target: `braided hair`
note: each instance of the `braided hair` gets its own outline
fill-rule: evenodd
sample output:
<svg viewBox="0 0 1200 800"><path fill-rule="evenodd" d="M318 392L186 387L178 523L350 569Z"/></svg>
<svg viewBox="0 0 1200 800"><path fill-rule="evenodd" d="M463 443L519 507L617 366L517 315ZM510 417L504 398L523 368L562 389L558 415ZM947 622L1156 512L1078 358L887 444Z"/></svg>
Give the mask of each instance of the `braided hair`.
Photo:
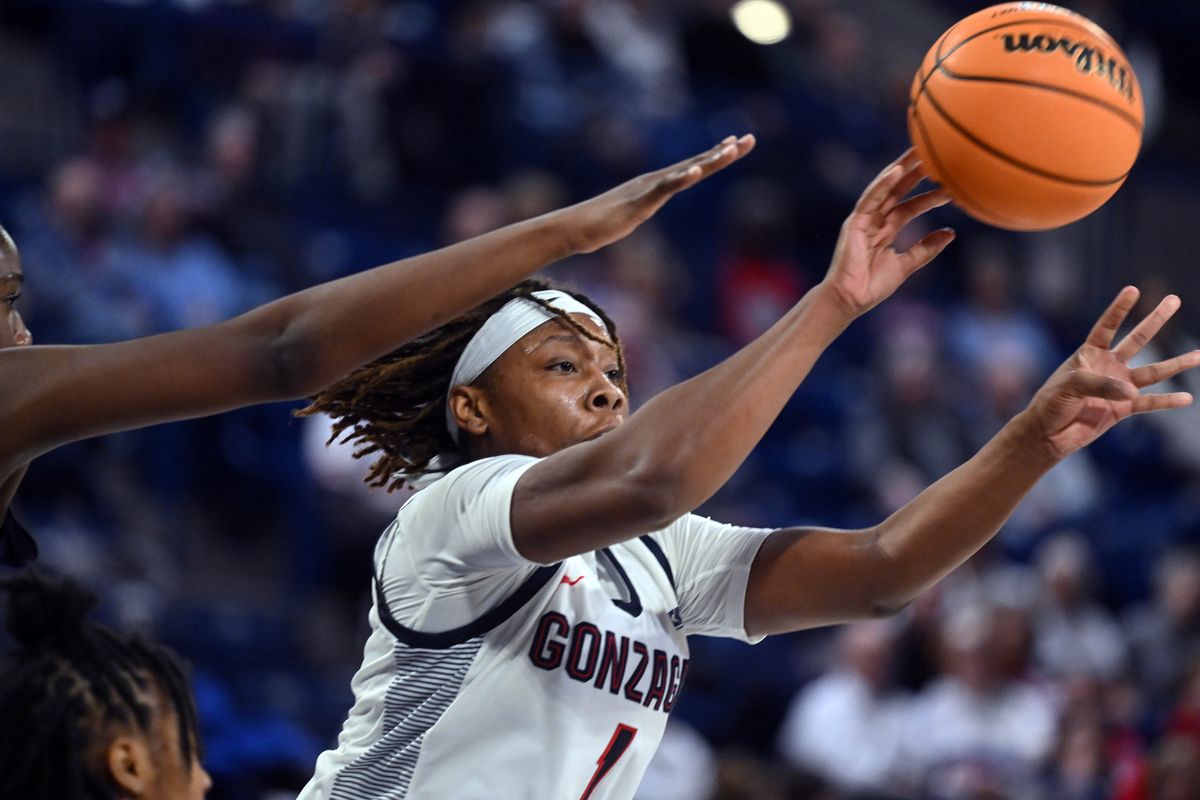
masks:
<svg viewBox="0 0 1200 800"><path fill-rule="evenodd" d="M425 473L436 471L430 462L441 453L463 453L445 427L445 403L455 365L469 342L489 318L514 298L522 298L541 306L587 339L614 347L622 377L626 372L623 352L612 320L585 294L566 290L539 279L530 279L350 374L317 395L307 407L296 412L300 417L324 412L335 419L328 445L338 439L356 444L355 459L379 453L365 480L369 485L394 490ZM610 343L596 336L565 313L532 293L551 288L565 292L593 310L604 323L612 338ZM624 377L619 378L620 388L628 395Z"/></svg>
<svg viewBox="0 0 1200 800"><path fill-rule="evenodd" d="M174 710L179 730L180 754L186 766L198 757L197 715L188 683L179 659L166 648L85 619L96 603L96 597L78 584L28 568L0 581L0 594L7 595L6 627L15 646L5 657L0 680L0 798L54 798L58 800L116 800L119 789L92 757L114 730L138 731L152 737L157 695L166 699Z"/></svg>

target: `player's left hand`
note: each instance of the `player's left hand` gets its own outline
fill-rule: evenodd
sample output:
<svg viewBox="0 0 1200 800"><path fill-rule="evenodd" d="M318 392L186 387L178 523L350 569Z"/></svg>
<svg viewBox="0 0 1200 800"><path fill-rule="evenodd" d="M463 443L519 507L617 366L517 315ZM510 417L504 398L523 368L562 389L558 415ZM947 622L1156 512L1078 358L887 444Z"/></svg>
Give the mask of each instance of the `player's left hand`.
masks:
<svg viewBox="0 0 1200 800"><path fill-rule="evenodd" d="M1058 368L1036 394L1027 410L1052 457L1061 458L1089 444L1118 422L1131 415L1182 407L1193 402L1188 392L1144 393L1140 390L1200 365L1200 349L1158 362L1131 368L1128 362L1146 346L1182 304L1177 296L1169 295L1116 346L1111 346L1118 330L1138 299L1139 291L1133 286L1124 288L1098 320L1083 345Z"/></svg>
<svg viewBox="0 0 1200 800"><path fill-rule="evenodd" d="M905 252L899 254L893 246L899 231L910 222L931 210L949 202L951 196L942 188L904 199L927 175L914 150L910 149L878 175L862 194L852 212L843 223L829 270L824 280L850 318L857 317L888 297L913 273L933 260L954 238L954 231L943 228L928 234Z"/></svg>

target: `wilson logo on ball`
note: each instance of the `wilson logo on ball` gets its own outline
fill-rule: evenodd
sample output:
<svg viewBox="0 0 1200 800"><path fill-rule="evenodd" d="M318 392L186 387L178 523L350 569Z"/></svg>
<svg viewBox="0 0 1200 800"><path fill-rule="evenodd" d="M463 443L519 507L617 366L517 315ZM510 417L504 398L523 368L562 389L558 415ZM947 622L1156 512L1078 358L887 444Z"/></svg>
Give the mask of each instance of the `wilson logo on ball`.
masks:
<svg viewBox="0 0 1200 800"><path fill-rule="evenodd" d="M1064 36L1053 37L1042 34L1031 35L1027 33L1014 34L1005 33L1001 37L1006 52L1038 52L1048 54L1058 52L1073 60L1077 70L1083 74L1093 74L1105 80L1129 101L1133 102L1133 88L1127 68L1120 65L1114 57L1106 56L1103 51L1079 41L1074 41Z"/></svg>

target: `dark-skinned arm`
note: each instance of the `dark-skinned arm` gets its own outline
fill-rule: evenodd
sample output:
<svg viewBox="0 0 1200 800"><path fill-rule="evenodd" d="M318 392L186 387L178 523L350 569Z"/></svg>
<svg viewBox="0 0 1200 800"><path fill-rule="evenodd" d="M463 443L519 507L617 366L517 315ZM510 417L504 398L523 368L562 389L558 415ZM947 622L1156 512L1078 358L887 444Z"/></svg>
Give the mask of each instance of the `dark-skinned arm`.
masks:
<svg viewBox="0 0 1200 800"><path fill-rule="evenodd" d="M168 421L207 415L256 403L293 399L314 393L360 365L449 320L557 260L576 253L589 252L624 237L652 215L674 195L744 156L754 145L753 137L731 138L696 157L634 179L588 201L445 248L301 291L217 325L107 345L15 347L0 352L0 419L5 420L0 442L0 482L7 482L24 463L55 446L86 437Z"/></svg>
<svg viewBox="0 0 1200 800"><path fill-rule="evenodd" d="M1179 307L1178 297L1169 296L1115 348L1108 349L1119 326L1137 299L1137 290L1127 286L1100 319L1084 345L1054 373L1029 404L970 460L938 481L875 528L857 531L786 529L770 534L753 563L747 590L745 617L747 631L757 636L894 613L970 557L996 533L1036 482L1063 458L1092 442L1117 422L1133 414L1180 407L1193 401L1188 393L1140 394L1138 390L1200 365L1200 350L1134 369L1126 364Z"/></svg>
<svg viewBox="0 0 1200 800"><path fill-rule="evenodd" d="M823 351L853 319L892 293L910 274L934 258L954 237L948 230L932 232L902 255L891 248L897 232L912 219L947 201L941 190L903 200L925 174L911 151L880 174L866 191L845 223L827 277L764 334L719 365L656 396L618 428L596 440L569 447L535 464L519 480L514 491L511 515L514 543L523 556L545 564L661 528L701 504L726 482L765 433Z"/></svg>

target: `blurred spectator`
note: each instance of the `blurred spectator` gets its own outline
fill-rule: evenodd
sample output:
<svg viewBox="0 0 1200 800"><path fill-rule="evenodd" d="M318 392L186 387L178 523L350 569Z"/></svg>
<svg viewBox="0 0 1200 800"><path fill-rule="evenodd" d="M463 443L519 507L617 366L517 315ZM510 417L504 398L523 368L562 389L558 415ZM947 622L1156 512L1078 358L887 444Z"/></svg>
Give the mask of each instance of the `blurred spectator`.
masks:
<svg viewBox="0 0 1200 800"><path fill-rule="evenodd" d="M996 661L997 633L993 610L979 607L961 607L952 612L941 629L945 675L927 687L916 697L908 722L909 763L936 796L952 796L961 791L1000 791L1021 796L1022 788L1030 786L1054 747L1056 720L1053 705L1044 692L1024 682L1003 676Z"/></svg>
<svg viewBox="0 0 1200 800"><path fill-rule="evenodd" d="M851 624L838 632L837 665L803 689L794 700L779 734L778 749L793 767L813 773L824 781L848 793L878 797L890 796L904 774L907 698L890 686L889 675L897 635L893 624L881 621Z"/></svg>
<svg viewBox="0 0 1200 800"><path fill-rule="evenodd" d="M1161 709L1173 698L1180 687L1186 668L1200 659L1200 554L1189 549L1167 551L1159 560L1156 568L1154 597L1151 602L1130 609L1125 618L1125 630L1129 641L1134 673L1149 695L1154 706Z"/></svg>
<svg viewBox="0 0 1200 800"><path fill-rule="evenodd" d="M1046 541L1038 551L1037 566L1043 585L1035 626L1035 653L1039 667L1047 674L1056 678L1084 675L1111 681L1118 676L1125 664L1126 650L1120 627L1109 613L1093 600L1096 578L1092 557L1085 541L1077 533L1062 533Z"/></svg>
<svg viewBox="0 0 1200 800"><path fill-rule="evenodd" d="M106 193L102 172L92 160L79 156L60 165L50 177L46 201L29 203L21 219L18 246L29 271L31 306L28 316L41 341L96 343L129 339L148 331L152 309L138 288L138 282L124 271L112 247L113 221L112 197Z"/></svg>
<svg viewBox="0 0 1200 800"><path fill-rule="evenodd" d="M737 346L743 345L764 331L794 304L808 287L801 268L790 255L790 222L794 214L794 204L787 188L772 178L747 178L740 181L731 194L727 215L730 231L728 237L733 248L724 258L718 270L721 306L719 310L723 333Z"/></svg>
<svg viewBox="0 0 1200 800"><path fill-rule="evenodd" d="M1145 800L1189 800L1200 796L1200 745L1193 739L1172 736L1161 741L1154 752Z"/></svg>
<svg viewBox="0 0 1200 800"><path fill-rule="evenodd" d="M135 236L122 243L113 254L123 273L136 281L154 309L153 330L164 331L210 324L231 317L250 306L254 296L227 255L212 241L197 232L188 199L189 190L182 172L172 166L156 168L156 175L148 183Z"/></svg>

